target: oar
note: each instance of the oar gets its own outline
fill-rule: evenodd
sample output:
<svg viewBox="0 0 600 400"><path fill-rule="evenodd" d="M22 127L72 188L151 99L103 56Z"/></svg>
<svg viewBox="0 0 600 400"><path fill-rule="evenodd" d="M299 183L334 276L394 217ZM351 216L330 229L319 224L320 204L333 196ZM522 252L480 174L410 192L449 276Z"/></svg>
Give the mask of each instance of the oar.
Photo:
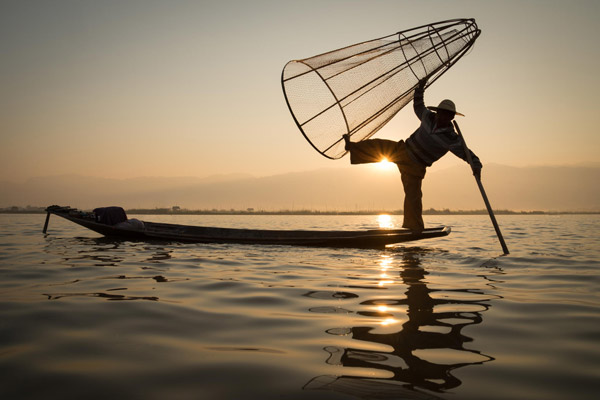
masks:
<svg viewBox="0 0 600 400"><path fill-rule="evenodd" d="M475 178L484 201L489 215L499 240L505 255L509 255L509 251L501 233L500 229L497 222L490 204L481 181L480 177L475 175ZM461 140L466 154L467 160L473 170L473 161L471 155L464 138L458 125L455 120L453 123Z"/></svg>

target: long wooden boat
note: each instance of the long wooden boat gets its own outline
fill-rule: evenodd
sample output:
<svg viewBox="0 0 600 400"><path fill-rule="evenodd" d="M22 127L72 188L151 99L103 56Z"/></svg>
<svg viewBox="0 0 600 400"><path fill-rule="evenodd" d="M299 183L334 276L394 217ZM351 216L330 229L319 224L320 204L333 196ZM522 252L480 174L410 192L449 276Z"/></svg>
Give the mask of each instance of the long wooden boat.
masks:
<svg viewBox="0 0 600 400"><path fill-rule="evenodd" d="M445 236L451 232L450 227L427 228L419 233L406 229L381 229L356 231L344 230L337 231L323 230L279 230L245 229L193 226L143 221L136 221L138 226L132 227L122 223L110 225L98 221L98 215L93 212L85 212L71 207L51 206L46 209L47 215L44 230L46 234L50 215L54 214L108 237L138 240L156 240L180 242L257 244L266 245L287 245L333 247L376 248L381 248L391 244Z"/></svg>

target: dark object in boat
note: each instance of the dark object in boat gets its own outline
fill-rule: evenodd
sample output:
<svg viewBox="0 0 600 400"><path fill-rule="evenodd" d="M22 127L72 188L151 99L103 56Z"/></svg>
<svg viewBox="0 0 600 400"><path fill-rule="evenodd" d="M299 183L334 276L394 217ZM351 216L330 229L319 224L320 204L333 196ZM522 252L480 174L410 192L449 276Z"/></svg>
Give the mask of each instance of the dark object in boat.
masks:
<svg viewBox="0 0 600 400"><path fill-rule="evenodd" d="M429 228L419 233L404 229L384 229L353 231L285 230L238 229L226 228L191 226L133 220L129 220L113 225L109 225L98 222L96 214L82 211L72 208L53 205L47 208L47 217L43 232L46 233L50 214L54 214L106 236L126 239L143 240L159 240L179 242L257 244L268 245L288 245L333 247L382 248L390 244L446 236L451 232L450 227Z"/></svg>
<svg viewBox="0 0 600 400"><path fill-rule="evenodd" d="M115 225L128 220L125 210L121 207L117 207L113 206L111 207L107 207L97 208L92 211L96 217L96 221L108 225Z"/></svg>

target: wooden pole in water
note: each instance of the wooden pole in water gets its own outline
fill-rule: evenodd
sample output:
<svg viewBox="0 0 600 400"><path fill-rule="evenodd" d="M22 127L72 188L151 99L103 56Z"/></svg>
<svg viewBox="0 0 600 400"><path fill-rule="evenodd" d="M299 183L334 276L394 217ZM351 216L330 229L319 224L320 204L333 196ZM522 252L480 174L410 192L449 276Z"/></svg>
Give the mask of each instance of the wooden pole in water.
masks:
<svg viewBox="0 0 600 400"><path fill-rule="evenodd" d="M480 177L475 175L475 178L482 196L491 220L503 250L504 255L508 255L509 251L501 233L500 229L497 222L490 204L481 181ZM452 121L462 142L466 155L468 162L473 170L473 162L470 151L467 146L466 142L456 121Z"/></svg>
<svg viewBox="0 0 600 400"><path fill-rule="evenodd" d="M43 230L43 233L46 234L49 222L50 214L50 212L48 212L46 218Z"/></svg>

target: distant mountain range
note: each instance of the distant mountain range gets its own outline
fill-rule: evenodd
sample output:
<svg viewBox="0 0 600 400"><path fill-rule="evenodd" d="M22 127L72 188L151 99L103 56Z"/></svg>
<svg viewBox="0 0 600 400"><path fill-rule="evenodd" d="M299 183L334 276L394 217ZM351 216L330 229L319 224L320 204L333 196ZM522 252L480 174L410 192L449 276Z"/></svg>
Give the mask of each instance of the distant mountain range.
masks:
<svg viewBox="0 0 600 400"><path fill-rule="evenodd" d="M280 210L297 211L301 210L340 211L382 210L393 211L403 209L403 192L399 174L396 170L383 172L363 165L349 168L325 169L260 177L243 174L213 176L205 178L183 177L170 178L150 177L130 179L108 179L69 175L34 178L22 183L0 182L0 207L63 205L86 209L117 204L127 208L152 208L177 206L190 209ZM484 167L483 183L493 208L499 210L534 211L600 211L600 166L562 167L555 166L537 167L513 167L489 164ZM480 193L467 165L460 165L446 169L427 173L424 183L424 208L459 210L485 209Z"/></svg>

